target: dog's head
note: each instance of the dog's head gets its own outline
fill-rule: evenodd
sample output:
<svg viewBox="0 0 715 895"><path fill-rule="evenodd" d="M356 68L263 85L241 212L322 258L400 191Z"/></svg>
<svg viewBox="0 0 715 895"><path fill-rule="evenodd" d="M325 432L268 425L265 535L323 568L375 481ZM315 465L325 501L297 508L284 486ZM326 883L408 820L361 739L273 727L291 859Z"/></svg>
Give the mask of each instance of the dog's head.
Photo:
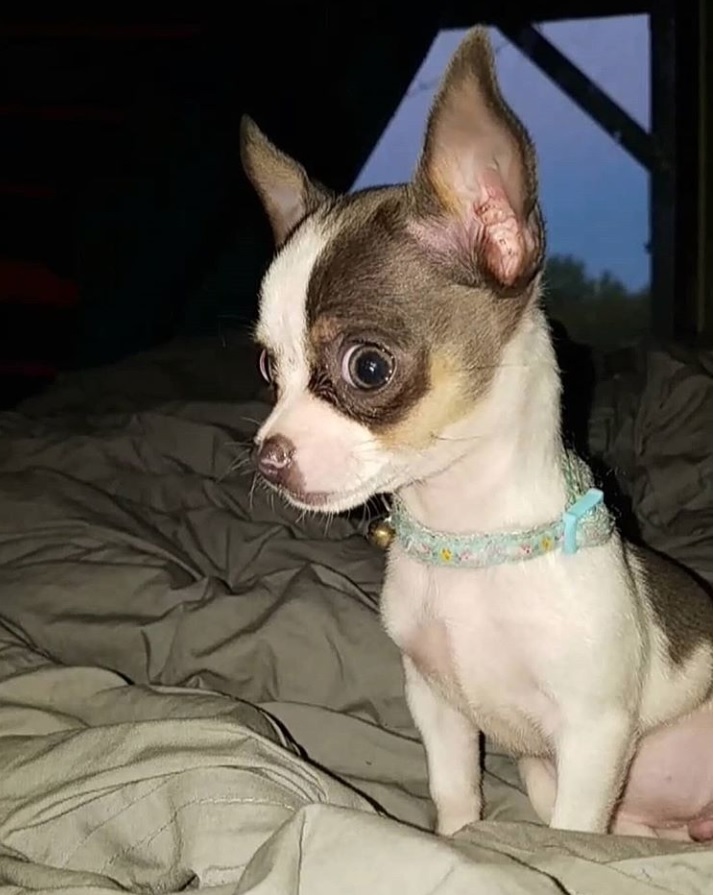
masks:
<svg viewBox="0 0 715 895"><path fill-rule="evenodd" d="M275 387L276 405L256 437L257 465L262 475L298 506L336 512L357 506L376 493L390 491L447 466L455 456L457 441L443 438L443 433L476 411L490 387L502 354L536 292L545 249L538 202L534 152L525 130L501 96L487 33L476 28L465 38L451 62L431 112L421 159L411 183L337 197L309 177L303 168L274 147L250 119L242 122L241 153L244 167L266 209L278 249L263 281L256 337L262 347L261 370Z"/></svg>

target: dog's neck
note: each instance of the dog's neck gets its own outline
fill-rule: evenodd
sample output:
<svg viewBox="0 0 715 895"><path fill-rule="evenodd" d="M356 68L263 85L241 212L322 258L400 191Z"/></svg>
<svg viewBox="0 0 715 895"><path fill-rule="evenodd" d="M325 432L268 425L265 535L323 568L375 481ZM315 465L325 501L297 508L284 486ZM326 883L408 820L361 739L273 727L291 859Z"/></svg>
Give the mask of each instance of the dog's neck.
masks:
<svg viewBox="0 0 715 895"><path fill-rule="evenodd" d="M489 394L476 412L444 434L444 440L451 439L460 456L443 470L401 489L400 496L411 515L424 526L436 530L456 533L514 531L545 523L557 518L565 510L566 492L563 470L560 407L560 379L547 325L540 311L535 309L526 315L517 333L505 349Z"/></svg>

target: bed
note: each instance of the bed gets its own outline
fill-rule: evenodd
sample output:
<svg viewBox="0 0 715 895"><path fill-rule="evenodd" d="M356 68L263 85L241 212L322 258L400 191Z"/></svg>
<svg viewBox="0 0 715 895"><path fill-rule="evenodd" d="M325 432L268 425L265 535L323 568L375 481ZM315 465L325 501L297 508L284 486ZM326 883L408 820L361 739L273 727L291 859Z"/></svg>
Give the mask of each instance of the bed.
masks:
<svg viewBox="0 0 715 895"><path fill-rule="evenodd" d="M247 441L267 411L247 342L235 336L222 344L213 339L181 341L107 368L66 375L47 392L0 416L0 882L3 892L168 892L209 888L218 893L528 893L703 893L712 891L712 849L700 845L554 832L537 823L510 760L489 747L486 782L487 819L446 841L427 832L434 813L427 795L424 756L404 702L398 654L379 626L378 606L383 554L366 540L364 513L325 520L300 517L254 484L245 462ZM594 454L615 472L643 538L712 583L712 355L642 350L598 380L588 433Z"/></svg>

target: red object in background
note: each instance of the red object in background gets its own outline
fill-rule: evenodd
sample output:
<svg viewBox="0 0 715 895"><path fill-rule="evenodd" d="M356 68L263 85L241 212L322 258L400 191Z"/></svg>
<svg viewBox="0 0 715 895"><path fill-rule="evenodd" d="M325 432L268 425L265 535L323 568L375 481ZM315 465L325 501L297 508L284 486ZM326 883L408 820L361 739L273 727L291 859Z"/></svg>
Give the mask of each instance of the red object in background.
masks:
<svg viewBox="0 0 715 895"><path fill-rule="evenodd" d="M52 379L57 375L58 371L57 367L50 364L46 364L26 361L10 362L5 362L0 359L0 376L16 376L25 378L44 379L42 378Z"/></svg>
<svg viewBox="0 0 715 895"><path fill-rule="evenodd" d="M71 279L60 276L41 263L0 259L0 407L10 406L52 381L59 371L68 331L66 321L79 303L78 285Z"/></svg>
<svg viewBox="0 0 715 895"><path fill-rule="evenodd" d="M0 182L0 195L7 195L20 197L28 199L52 199L56 197L56 192L55 188L48 186L32 184L27 184Z"/></svg>
<svg viewBox="0 0 715 895"><path fill-rule="evenodd" d="M59 276L42 265L24 262L0 260L0 303L36 304L68 309L74 308L78 302L78 288L74 281Z"/></svg>
<svg viewBox="0 0 715 895"><path fill-rule="evenodd" d="M25 22L27 23L0 24L0 37L26 39L59 38L109 40L183 40L200 35L205 28L200 24L186 23L150 25L125 25L94 23L78 23L74 24Z"/></svg>
<svg viewBox="0 0 715 895"><path fill-rule="evenodd" d="M93 105L60 105L47 106L19 104L0 105L0 117L10 117L22 119L35 119L47 121L84 121L110 123L123 121L125 114L122 109L115 109Z"/></svg>

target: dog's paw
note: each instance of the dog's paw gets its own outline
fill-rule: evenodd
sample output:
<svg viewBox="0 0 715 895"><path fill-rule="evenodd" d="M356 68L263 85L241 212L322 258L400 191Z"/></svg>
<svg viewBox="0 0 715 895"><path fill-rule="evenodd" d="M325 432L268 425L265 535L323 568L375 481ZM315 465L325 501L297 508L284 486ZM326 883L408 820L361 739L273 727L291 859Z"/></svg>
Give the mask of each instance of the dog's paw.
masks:
<svg viewBox="0 0 715 895"><path fill-rule="evenodd" d="M450 837L471 824L478 822L481 818L481 809L476 806L466 805L447 810L438 811L437 821L435 831L439 836Z"/></svg>

